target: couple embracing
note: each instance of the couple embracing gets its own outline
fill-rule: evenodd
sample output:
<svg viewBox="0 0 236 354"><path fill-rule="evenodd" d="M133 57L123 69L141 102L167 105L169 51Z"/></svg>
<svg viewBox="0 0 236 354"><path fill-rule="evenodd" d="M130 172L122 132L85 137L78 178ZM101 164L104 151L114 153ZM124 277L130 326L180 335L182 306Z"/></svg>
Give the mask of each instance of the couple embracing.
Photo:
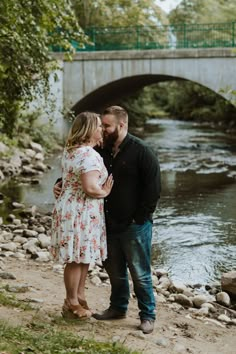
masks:
<svg viewBox="0 0 236 354"><path fill-rule="evenodd" d="M66 296L63 308L63 315L69 313L79 318L86 318L92 316L98 320L112 320L126 317L130 294L128 276L128 268L132 279L135 293L138 302L140 322L139 328L145 333L149 333L153 331L156 314L155 307L155 301L152 284L151 264L152 216L160 196L160 170L157 158L146 144L141 140L128 133L128 115L125 109L119 106L111 106L106 109L101 116L90 112L80 113L75 119L68 136L62 159L62 179L55 184L54 193L57 198L53 212L52 238L51 251L54 259L65 264L64 273L64 280L66 291ZM89 264L101 260L109 276L111 287L110 306L101 313L93 313L87 303L85 296L85 285Z"/></svg>

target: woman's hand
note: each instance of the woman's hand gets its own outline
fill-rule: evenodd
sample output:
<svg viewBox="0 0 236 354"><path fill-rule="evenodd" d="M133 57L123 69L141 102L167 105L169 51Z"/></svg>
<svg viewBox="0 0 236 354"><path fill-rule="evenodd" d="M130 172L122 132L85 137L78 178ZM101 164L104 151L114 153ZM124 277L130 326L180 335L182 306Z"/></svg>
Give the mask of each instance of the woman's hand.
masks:
<svg viewBox="0 0 236 354"><path fill-rule="evenodd" d="M53 188L53 192L56 199L58 199L59 195L60 196L62 189L62 181L60 181L56 183Z"/></svg>
<svg viewBox="0 0 236 354"><path fill-rule="evenodd" d="M110 174L105 182L102 187L102 188L105 192L106 193L105 197L109 195L111 191L114 181L112 174Z"/></svg>

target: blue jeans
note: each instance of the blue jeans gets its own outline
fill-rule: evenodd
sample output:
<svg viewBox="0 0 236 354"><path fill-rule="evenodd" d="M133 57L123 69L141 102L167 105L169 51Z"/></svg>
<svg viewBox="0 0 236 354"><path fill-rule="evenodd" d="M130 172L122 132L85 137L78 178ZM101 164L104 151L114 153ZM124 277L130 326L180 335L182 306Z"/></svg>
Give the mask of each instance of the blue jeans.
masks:
<svg viewBox="0 0 236 354"><path fill-rule="evenodd" d="M108 234L108 257L104 264L106 270L109 276L111 284L111 288L110 307L122 313L126 313L128 305L130 294L127 267L128 267L131 275L134 287L134 291L137 298L139 310L140 319L151 319L155 320L155 300L153 292L151 269L151 251L152 229L152 223L148 221L143 224L144 225L132 224L123 232Z"/></svg>

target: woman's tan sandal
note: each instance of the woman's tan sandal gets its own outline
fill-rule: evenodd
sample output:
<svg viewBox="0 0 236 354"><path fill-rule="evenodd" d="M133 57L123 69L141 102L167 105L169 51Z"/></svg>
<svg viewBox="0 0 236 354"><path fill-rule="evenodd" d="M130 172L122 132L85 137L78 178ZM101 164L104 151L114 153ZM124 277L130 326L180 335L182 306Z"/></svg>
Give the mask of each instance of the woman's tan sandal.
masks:
<svg viewBox="0 0 236 354"><path fill-rule="evenodd" d="M71 319L83 319L90 318L92 314L89 310L83 308L82 305L78 304L79 305L71 305L67 299L65 299L64 302L64 304L62 308L62 315L64 318Z"/></svg>
<svg viewBox="0 0 236 354"><path fill-rule="evenodd" d="M88 311L92 312L91 308L89 308L87 301L82 299L78 298L79 304L86 310L90 310Z"/></svg>

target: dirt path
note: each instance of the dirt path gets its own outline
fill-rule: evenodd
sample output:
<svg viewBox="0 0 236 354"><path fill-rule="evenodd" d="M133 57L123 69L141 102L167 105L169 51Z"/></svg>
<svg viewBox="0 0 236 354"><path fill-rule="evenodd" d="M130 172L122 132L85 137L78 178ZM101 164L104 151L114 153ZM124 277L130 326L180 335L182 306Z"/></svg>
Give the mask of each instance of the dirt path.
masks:
<svg viewBox="0 0 236 354"><path fill-rule="evenodd" d="M127 319L112 321L98 321L91 319L84 321L79 321L78 327L73 327L77 331L79 336L105 341L119 341L132 350L138 350L142 353L149 354L166 354L183 353L206 354L234 354L236 349L236 326L226 326L222 324L222 327L205 319L193 319L190 311L183 309L174 309L175 304L159 304L158 307L157 319L154 332L148 335L143 335L141 331L137 330L137 325L139 324L137 303L135 299L131 299ZM62 274L57 273L52 270L52 264L38 263L34 261L19 261L12 259L6 259L5 264L5 270L12 273L16 276L16 280L2 280L1 284L28 284L30 291L16 294L17 298L22 299L28 298L42 300L37 305L39 308L38 314L47 321L54 316L60 316L60 312L64 297L64 291L63 278ZM93 286L88 279L87 290L87 298L90 305L93 309L101 311L107 307L108 303L110 288L105 286ZM24 311L0 306L0 315L1 319L5 319L13 324L25 324L35 316L35 311Z"/></svg>

